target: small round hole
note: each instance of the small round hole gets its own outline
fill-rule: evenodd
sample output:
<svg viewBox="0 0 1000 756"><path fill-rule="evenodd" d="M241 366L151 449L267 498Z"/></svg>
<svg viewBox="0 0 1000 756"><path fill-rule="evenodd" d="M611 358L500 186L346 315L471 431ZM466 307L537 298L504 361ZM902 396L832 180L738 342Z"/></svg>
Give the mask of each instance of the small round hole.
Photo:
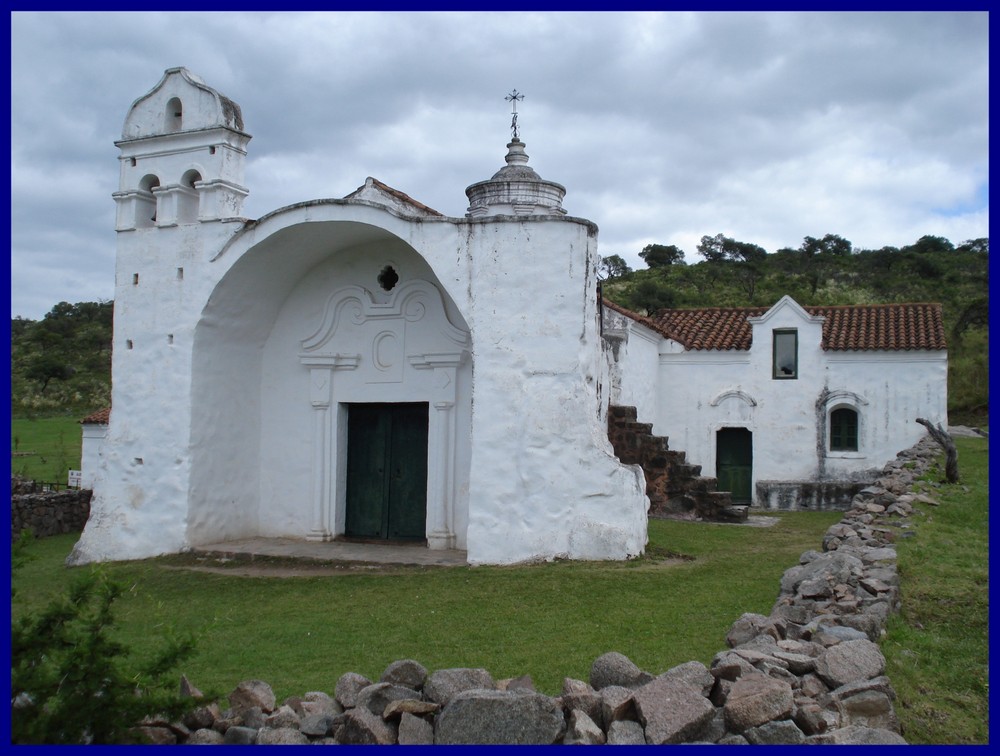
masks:
<svg viewBox="0 0 1000 756"><path fill-rule="evenodd" d="M398 275L392 266L386 266L379 275L377 280L382 289L388 292L392 290L399 281L399 277Z"/></svg>

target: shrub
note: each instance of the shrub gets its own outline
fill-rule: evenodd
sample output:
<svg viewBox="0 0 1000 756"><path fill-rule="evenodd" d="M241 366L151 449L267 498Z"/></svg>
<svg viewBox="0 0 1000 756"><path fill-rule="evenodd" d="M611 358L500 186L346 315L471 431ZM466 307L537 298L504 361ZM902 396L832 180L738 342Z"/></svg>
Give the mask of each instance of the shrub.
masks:
<svg viewBox="0 0 1000 756"><path fill-rule="evenodd" d="M113 639L114 626L113 605L124 588L97 569L86 572L71 585L66 596L55 599L37 614L23 616L11 624L11 742L18 744L132 743L142 740L134 728L147 716L178 717L189 703L168 690L165 679L168 673L193 652L193 639L170 639L151 661L138 665L138 672L125 671L136 664L127 647ZM12 550L12 572L24 564L24 545L32 539L26 532Z"/></svg>

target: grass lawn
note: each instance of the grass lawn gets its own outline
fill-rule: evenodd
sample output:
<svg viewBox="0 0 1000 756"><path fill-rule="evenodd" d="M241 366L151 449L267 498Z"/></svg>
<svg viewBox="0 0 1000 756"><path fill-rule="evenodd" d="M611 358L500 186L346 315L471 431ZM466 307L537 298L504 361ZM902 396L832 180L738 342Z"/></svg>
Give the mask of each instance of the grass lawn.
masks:
<svg viewBox="0 0 1000 756"><path fill-rule="evenodd" d="M882 647L887 660L887 673L897 693L896 711L904 728L904 735L911 744L984 744L989 742L989 546L988 439L956 438L961 483L927 488L941 506L917 505L922 515L915 517L917 536L897 543L903 610L891 620Z"/></svg>
<svg viewBox="0 0 1000 756"><path fill-rule="evenodd" d="M66 484L68 469L80 470L81 452L81 416L56 416L32 419L11 419L12 452L11 463L12 473L43 482Z"/></svg>
<svg viewBox="0 0 1000 756"><path fill-rule="evenodd" d="M225 695L243 679L258 678L270 682L279 699L313 690L332 692L339 675L352 670L375 680L394 659L414 658L431 670L459 666L486 667L497 679L529 673L541 692L558 695L564 676L587 680L592 661L607 650L621 651L646 670L657 674L691 659L706 663L725 646L726 630L744 612L768 613L777 596L781 574L806 550L820 547L823 533L841 514L806 512L781 515L779 524L767 528L654 520L650 524L650 543L646 557L627 563L558 562L518 567L398 568L384 574L353 574L324 577L256 578L175 569L178 557L109 564L99 567L129 587L116 606L122 640L138 654L148 655L168 630L197 634L197 654L180 670L207 693ZM16 572L12 615L38 608L63 591L75 575L91 567L68 569L62 565L76 538L72 534L36 541L29 549L37 558Z"/></svg>

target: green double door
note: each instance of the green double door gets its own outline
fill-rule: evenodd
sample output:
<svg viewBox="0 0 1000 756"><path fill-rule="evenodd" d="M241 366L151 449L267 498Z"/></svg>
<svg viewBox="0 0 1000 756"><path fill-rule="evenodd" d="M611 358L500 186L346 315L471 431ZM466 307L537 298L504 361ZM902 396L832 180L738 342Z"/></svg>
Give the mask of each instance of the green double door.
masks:
<svg viewBox="0 0 1000 756"><path fill-rule="evenodd" d="M731 491L733 503L752 503L752 433L746 428L724 428L717 431L717 447L716 451L718 491Z"/></svg>
<svg viewBox="0 0 1000 756"><path fill-rule="evenodd" d="M421 540L425 538L428 436L428 403L393 403L389 404L348 404L348 432L346 504L346 536L355 538L399 540Z"/></svg>

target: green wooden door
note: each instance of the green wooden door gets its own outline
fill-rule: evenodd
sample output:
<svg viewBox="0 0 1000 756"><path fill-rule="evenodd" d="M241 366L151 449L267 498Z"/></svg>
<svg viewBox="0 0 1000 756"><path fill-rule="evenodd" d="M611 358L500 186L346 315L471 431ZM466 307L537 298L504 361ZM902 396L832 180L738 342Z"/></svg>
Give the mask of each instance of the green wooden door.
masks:
<svg viewBox="0 0 1000 756"><path fill-rule="evenodd" d="M420 540L425 538L428 424L428 405L424 403L401 403L397 404L353 404L348 406L348 429L346 535L350 537L401 540Z"/></svg>
<svg viewBox="0 0 1000 756"><path fill-rule="evenodd" d="M752 433L744 428L724 428L717 431L717 470L718 490L731 492L733 502L750 503L752 499Z"/></svg>

